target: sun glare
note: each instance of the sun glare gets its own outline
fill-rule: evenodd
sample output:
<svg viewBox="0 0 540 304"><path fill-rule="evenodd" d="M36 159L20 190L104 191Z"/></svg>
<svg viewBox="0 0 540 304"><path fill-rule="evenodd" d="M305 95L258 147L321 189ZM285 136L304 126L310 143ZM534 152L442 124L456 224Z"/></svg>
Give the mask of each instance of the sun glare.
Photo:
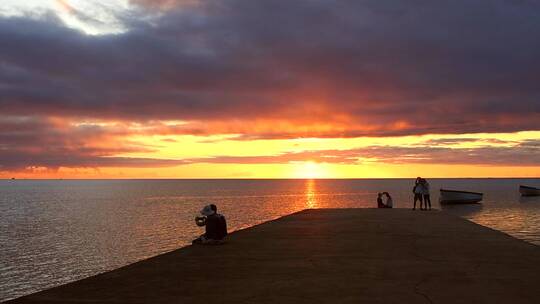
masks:
<svg viewBox="0 0 540 304"><path fill-rule="evenodd" d="M298 164L295 170L295 175L293 175L297 178L313 179L320 178L324 178L325 176L325 171L321 164L311 161L299 163Z"/></svg>

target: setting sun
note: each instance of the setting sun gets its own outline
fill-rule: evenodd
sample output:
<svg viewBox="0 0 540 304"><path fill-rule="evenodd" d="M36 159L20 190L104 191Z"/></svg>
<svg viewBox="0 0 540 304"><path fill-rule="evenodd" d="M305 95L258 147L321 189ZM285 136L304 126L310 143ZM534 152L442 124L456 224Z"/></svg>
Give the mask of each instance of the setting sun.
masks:
<svg viewBox="0 0 540 304"><path fill-rule="evenodd" d="M325 168L320 164L312 161L309 161L298 164L295 168L295 175L294 173L295 178L315 179L320 178L325 178L327 177Z"/></svg>

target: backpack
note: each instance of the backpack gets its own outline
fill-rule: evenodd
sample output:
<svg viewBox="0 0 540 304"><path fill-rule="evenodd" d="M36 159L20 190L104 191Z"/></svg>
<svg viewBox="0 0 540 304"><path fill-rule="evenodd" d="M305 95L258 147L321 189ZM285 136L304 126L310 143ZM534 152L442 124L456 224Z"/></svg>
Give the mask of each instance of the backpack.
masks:
<svg viewBox="0 0 540 304"><path fill-rule="evenodd" d="M217 232L219 239L223 239L228 234L226 220L224 216L220 214L218 214L218 227Z"/></svg>

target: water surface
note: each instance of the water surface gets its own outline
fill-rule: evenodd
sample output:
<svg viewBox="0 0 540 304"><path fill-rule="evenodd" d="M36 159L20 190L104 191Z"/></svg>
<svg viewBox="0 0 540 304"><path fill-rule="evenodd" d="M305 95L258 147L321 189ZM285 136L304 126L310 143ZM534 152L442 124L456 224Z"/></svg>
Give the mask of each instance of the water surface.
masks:
<svg viewBox="0 0 540 304"><path fill-rule="evenodd" d="M396 208L412 208L411 193L413 179L363 179L356 180L0 180L0 301L16 297L86 277L184 246L201 233L202 229L194 225L193 218L203 205L213 201L227 217L230 230L244 228L307 208L352 208L375 207L376 192L385 191L391 192ZM434 208L440 209L437 191L440 187L485 192L483 204L442 207L442 211L455 214L530 242L540 245L540 197L520 198L518 191L518 184L540 186L540 179L430 179Z"/></svg>

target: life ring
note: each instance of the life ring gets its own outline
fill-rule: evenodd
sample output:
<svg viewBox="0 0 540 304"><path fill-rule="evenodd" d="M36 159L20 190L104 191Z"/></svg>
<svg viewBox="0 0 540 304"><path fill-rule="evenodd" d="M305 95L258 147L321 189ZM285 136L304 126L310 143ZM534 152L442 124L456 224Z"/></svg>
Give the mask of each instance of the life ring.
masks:
<svg viewBox="0 0 540 304"><path fill-rule="evenodd" d="M201 227L206 225L206 217L196 216L195 218L195 222L197 226Z"/></svg>

